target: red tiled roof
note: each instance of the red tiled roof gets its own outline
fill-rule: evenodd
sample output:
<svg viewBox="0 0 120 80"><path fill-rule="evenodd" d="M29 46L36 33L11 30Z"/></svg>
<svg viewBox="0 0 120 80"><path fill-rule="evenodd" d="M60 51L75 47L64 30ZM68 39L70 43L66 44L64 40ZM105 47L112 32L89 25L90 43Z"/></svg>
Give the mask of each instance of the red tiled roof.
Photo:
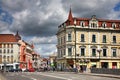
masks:
<svg viewBox="0 0 120 80"><path fill-rule="evenodd" d="M89 26L89 21L94 19L98 21L98 26L101 27L102 27L103 22L107 23L106 24L106 27L111 28L113 23L117 24L116 25L115 29L120 29L120 20L114 20L104 19L96 18L96 16L94 15L90 18L85 18L73 17L72 14L71 7L68 15L68 19L63 23L62 24L57 27L62 27L64 26L60 26L65 24L64 23L66 23L66 26L73 25L80 25L80 22L83 21L84 21L85 25L85 26ZM76 24L74 24L74 19L76 22Z"/></svg>
<svg viewBox="0 0 120 80"><path fill-rule="evenodd" d="M17 41L14 35L12 34L0 34L0 42L17 42Z"/></svg>
<svg viewBox="0 0 120 80"><path fill-rule="evenodd" d="M120 22L120 20L115 20L103 19L97 19L98 21L107 22ZM74 18L76 19L81 21L81 20L85 21L86 20L91 20L91 18Z"/></svg>

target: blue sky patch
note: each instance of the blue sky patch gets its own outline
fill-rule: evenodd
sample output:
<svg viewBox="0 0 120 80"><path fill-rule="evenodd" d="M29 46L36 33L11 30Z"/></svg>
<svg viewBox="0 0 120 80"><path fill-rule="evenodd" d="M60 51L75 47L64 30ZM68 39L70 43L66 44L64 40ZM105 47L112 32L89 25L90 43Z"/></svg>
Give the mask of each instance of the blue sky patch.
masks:
<svg viewBox="0 0 120 80"><path fill-rule="evenodd" d="M117 4L116 5L114 8L115 11L120 11L120 2Z"/></svg>
<svg viewBox="0 0 120 80"><path fill-rule="evenodd" d="M13 20L13 17L6 11L1 8L0 9L0 20L8 23L9 24L11 24Z"/></svg>

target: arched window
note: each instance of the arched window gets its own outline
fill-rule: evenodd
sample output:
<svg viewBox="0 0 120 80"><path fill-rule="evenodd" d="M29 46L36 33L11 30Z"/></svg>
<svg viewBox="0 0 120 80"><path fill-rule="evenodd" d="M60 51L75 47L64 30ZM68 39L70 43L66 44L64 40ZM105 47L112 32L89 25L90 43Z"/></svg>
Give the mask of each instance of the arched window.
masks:
<svg viewBox="0 0 120 80"><path fill-rule="evenodd" d="M114 28L116 28L116 24L114 23L112 23L112 28L116 29Z"/></svg>
<svg viewBox="0 0 120 80"><path fill-rule="evenodd" d="M84 27L85 26L85 22L83 21L81 21L80 24L81 27Z"/></svg>
<svg viewBox="0 0 120 80"><path fill-rule="evenodd" d="M91 27L94 27L92 28L97 27L97 24L95 23L91 23Z"/></svg>
<svg viewBox="0 0 120 80"><path fill-rule="evenodd" d="M107 28L105 27L107 26L105 22L103 22L102 25L103 28Z"/></svg>

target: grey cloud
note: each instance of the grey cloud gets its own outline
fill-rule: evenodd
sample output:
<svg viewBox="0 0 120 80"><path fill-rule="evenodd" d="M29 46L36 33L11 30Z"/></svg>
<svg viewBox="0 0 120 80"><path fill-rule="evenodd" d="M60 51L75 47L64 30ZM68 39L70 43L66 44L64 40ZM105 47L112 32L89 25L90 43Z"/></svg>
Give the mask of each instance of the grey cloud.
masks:
<svg viewBox="0 0 120 80"><path fill-rule="evenodd" d="M110 18L109 15L109 14L113 14L112 11L115 6L115 4L116 4L120 1L118 0L113 0L115 1L111 0L91 0L93 1L87 0L76 0L72 1L66 0L62 0L62 2L64 9L68 8L70 7L65 4L67 4L71 5L73 13L74 13L74 16L81 17L92 17L90 16L95 15L99 18Z"/></svg>
<svg viewBox="0 0 120 80"><path fill-rule="evenodd" d="M45 0L41 0L40 3L40 5L38 6L35 5L39 0L35 0L35 1L33 0L27 0L27 2L25 0L25 2L22 0L18 0L20 1L14 1L16 2L12 3L8 1L6 4L7 5L11 6L10 7L9 10L10 8L12 14L12 12L12 11L16 13L13 13L12 15L14 16L14 21L10 28L11 31L16 32L14 31L18 30L23 34L21 35L30 36L36 36L34 35L41 36L52 36L56 34L58 24L60 24L61 23L63 18L61 18L62 16L59 12L54 9L54 7L55 7L57 6L50 7L50 6L52 3L52 1ZM30 13L24 17L25 13L24 15L24 11L26 10ZM16 8L18 10L13 10L14 8L16 6L17 6ZM31 4L32 3L33 3L33 1L34 1L34 6L33 4ZM12 4L16 4L15 3L19 5L14 5ZM29 3L28 5L28 1L30 3L30 4ZM22 8L20 10L19 8L20 8ZM5 3L4 0L3 2ZM24 3L22 4L23 1ZM18 18L19 15L19 20ZM21 7L19 6L23 6ZM18 7L19 7L18 9L17 7ZM11 9L12 7L13 9Z"/></svg>
<svg viewBox="0 0 120 80"><path fill-rule="evenodd" d="M92 17L90 16L95 15L99 18L115 18L113 19L119 18L119 12L115 12L113 9L115 6L119 1L119 0L80 0L0 0L0 7L6 11L8 11L13 17L13 21L11 25L5 23L1 23L0 26L1 27L0 31L4 32L16 32L18 29L20 33L24 38L24 39L36 42L37 48L36 48L40 53L44 53L48 54L52 52L56 51L56 47L54 43L58 42L57 41L55 37L55 40L54 37L57 31L59 25L65 21L67 19L70 7L71 4L71 6L73 14L73 16L78 17ZM48 40L51 39L51 41ZM3 27L4 26L6 27Z"/></svg>
<svg viewBox="0 0 120 80"><path fill-rule="evenodd" d="M42 56L47 55L49 55L55 52L56 52L56 46L53 44L40 44L42 45L37 45L36 47L36 51L40 51Z"/></svg>

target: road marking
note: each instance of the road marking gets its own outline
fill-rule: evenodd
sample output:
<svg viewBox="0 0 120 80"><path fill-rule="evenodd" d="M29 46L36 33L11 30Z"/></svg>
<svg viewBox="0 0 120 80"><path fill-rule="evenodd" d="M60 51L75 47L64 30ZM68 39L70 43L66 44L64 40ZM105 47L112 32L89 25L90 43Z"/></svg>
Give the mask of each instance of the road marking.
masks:
<svg viewBox="0 0 120 80"><path fill-rule="evenodd" d="M28 76L22 75L20 76L24 77L29 78ZM29 79L36 80L38 79L32 78Z"/></svg>
<svg viewBox="0 0 120 80"><path fill-rule="evenodd" d="M68 78L57 76L50 75L46 74L48 75L44 74L39 74L39 75L52 77L57 78L63 79L66 80L73 80Z"/></svg>
<svg viewBox="0 0 120 80"><path fill-rule="evenodd" d="M38 79L32 78L30 79L34 80L36 80Z"/></svg>

